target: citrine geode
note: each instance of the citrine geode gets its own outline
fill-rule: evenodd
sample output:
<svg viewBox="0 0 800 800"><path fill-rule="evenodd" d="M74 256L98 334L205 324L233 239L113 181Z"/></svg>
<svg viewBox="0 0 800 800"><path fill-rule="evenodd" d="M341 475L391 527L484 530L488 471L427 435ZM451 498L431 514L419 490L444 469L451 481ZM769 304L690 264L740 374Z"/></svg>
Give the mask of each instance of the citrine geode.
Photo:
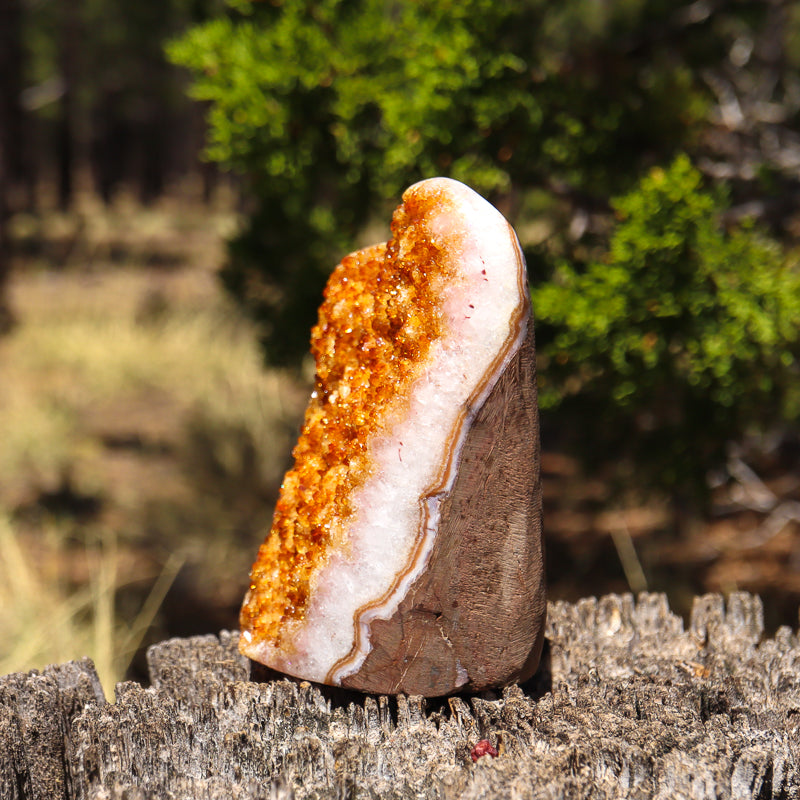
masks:
<svg viewBox="0 0 800 800"><path fill-rule="evenodd" d="M296 677L378 693L404 692L432 696L499 685L533 674L541 648L545 608L533 330L524 261L516 236L501 214L466 185L439 177L411 186L393 217L391 241L348 255L331 275L311 338L317 376L291 468L284 478L271 530L259 552L241 614L241 651L250 658Z"/></svg>

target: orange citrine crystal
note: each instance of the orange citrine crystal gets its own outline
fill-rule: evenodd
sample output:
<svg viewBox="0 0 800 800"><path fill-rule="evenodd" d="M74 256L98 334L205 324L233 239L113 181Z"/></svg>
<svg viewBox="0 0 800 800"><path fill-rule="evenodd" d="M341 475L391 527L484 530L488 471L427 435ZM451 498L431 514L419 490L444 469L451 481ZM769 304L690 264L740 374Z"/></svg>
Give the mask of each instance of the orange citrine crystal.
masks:
<svg viewBox="0 0 800 800"><path fill-rule="evenodd" d="M240 625L258 639L280 643L281 631L286 625L303 619L314 574L325 564L329 547L343 543L344 523L353 511L350 502L351 493L365 482L372 470L368 445L387 422L387 411L401 406L434 341L442 333L443 317L439 304L443 284L450 276L450 265L420 221L432 204L445 202L439 196L408 199L393 215L391 241L348 255L333 272L326 287L317 325L313 328L311 348L316 362L316 380L298 443L293 452L294 466L284 477L270 533L260 549L250 577L250 588L241 612Z"/></svg>

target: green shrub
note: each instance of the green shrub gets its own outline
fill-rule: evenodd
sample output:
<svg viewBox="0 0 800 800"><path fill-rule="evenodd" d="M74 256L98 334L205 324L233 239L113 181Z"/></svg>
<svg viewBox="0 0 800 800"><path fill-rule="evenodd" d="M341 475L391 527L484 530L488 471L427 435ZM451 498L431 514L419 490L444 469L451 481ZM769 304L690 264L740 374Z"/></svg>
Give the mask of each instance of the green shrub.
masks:
<svg viewBox="0 0 800 800"><path fill-rule="evenodd" d="M769 426L796 413L798 337L800 333L800 274L774 242L748 222L726 229L722 216L727 207L725 195L704 189L701 176L686 156L679 156L668 169L654 168L634 190L613 202L617 217L605 259L584 264L560 263L552 279L534 290L534 305L541 329L540 354L541 405L546 409L558 409L556 417L571 426L585 453L593 449L609 461L629 454L663 486L702 489L705 471L723 458L726 443L743 435L749 426Z"/></svg>
<svg viewBox="0 0 800 800"><path fill-rule="evenodd" d="M718 4L694 16L663 0L598 3L594 0L495 2L491 0L324 0L266 3L229 0L230 14L192 29L170 46L170 58L193 72L192 94L209 105L209 157L248 175L254 207L244 232L232 243L223 281L260 324L264 353L271 362L299 364L327 273L376 219L384 220L406 185L441 173L467 182L501 207L524 239L534 227L548 242L528 260L531 274L542 283L533 295L540 324L542 403L552 423L574 432L584 455L632 456L661 483L698 487L730 437L789 414L798 314L797 276L775 244L753 226L723 227L724 196L705 189L687 157L678 158L669 170L655 170L637 187L644 165L666 163L704 139L711 100L705 76L728 63L732 45L758 33L770 18L766 4ZM603 217L613 194L618 221L608 243L587 236L576 244L564 235L576 208ZM607 258L593 261L589 248L608 245Z"/></svg>
<svg viewBox="0 0 800 800"><path fill-rule="evenodd" d="M598 198L629 187L643 153L670 156L705 110L704 98L684 60L663 46L620 54L618 40L630 41L671 12L654 0L599 7L594 0L499 2L488 0L379 0L251 3L228 1L237 11L193 29L169 47L170 57L193 73L192 95L208 104L209 133L208 156L249 176L255 206L245 232L233 243L224 283L262 325L264 349L269 360L296 364L304 350L326 275L355 244L360 230L375 217L384 220L406 186L425 177L448 174L498 201L513 218L523 194L533 187L575 187Z"/></svg>

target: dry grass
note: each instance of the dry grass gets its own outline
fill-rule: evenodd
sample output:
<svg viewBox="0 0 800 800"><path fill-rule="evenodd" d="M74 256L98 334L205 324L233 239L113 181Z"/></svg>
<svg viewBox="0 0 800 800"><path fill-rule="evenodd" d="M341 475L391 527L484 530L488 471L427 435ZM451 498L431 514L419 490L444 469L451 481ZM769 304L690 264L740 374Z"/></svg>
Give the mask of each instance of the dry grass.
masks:
<svg viewBox="0 0 800 800"><path fill-rule="evenodd" d="M56 569L65 554L64 543L55 530L50 530L50 547L45 561L33 561L31 549L25 547L6 516L0 520L0 634L5 645L0 654L0 674L23 671L86 656L92 657L107 695L124 675L153 621L163 600L183 561L182 555L173 555L154 582L140 610L132 620L121 619L116 611L116 596L120 588L116 541L112 533L94 549L89 580L84 586L70 587Z"/></svg>
<svg viewBox="0 0 800 800"><path fill-rule="evenodd" d="M79 462L92 426L92 415L99 407L143 395L168 397L178 414L191 410L217 420L245 424L258 441L268 441L274 425L284 411L280 376L263 372L252 329L222 299L210 294L204 308L197 300L172 303L172 287L159 286L158 277L125 270L88 279L73 275L44 275L18 280L14 292L24 323L0 348L4 382L0 390L0 426L11 434L0 455L0 483L4 484L23 473L35 481ZM156 312L147 312L150 304L159 307ZM199 282L211 279L200 273Z"/></svg>
<svg viewBox="0 0 800 800"><path fill-rule="evenodd" d="M91 269L23 269L12 282L12 301L21 323L0 347L0 675L88 654L94 658L107 690L120 678L158 613L161 602L184 564L177 587L186 603L211 592L218 606L236 605L246 580L248 567L271 514L271 501L284 468L305 392L284 374L263 370L253 328L221 294L213 272L220 258L222 225L198 216L193 227L184 216L174 224L189 247L189 264L164 270L133 265L94 264ZM145 215L143 226L162 235L169 225Z"/></svg>

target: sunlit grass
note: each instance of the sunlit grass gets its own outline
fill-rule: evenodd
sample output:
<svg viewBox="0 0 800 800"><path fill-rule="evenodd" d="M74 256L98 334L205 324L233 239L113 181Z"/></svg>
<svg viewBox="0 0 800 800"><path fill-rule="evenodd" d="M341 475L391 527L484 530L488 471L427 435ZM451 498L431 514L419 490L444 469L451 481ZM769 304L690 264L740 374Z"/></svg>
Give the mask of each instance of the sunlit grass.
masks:
<svg viewBox="0 0 800 800"><path fill-rule="evenodd" d="M115 599L119 586L116 540L112 533L94 546L95 566L86 585L72 588L57 570L58 561L65 555L62 539L52 535L47 547L38 549L41 557L37 564L30 549L26 549L6 516L0 514L0 633L4 646L0 653L0 674L24 671L85 656L92 658L107 695L111 694L116 683L123 678L133 656L140 645L182 563L182 556L173 556L153 583L146 600L133 620L128 621L118 618Z"/></svg>
<svg viewBox="0 0 800 800"><path fill-rule="evenodd" d="M79 271L19 271L12 284L12 300L21 324L0 343L0 623L0 675L90 655L109 695L158 616L162 601L183 563L182 587L193 582L193 591L213 593L215 602L236 603L271 511L270 494L281 480L305 391L288 375L264 369L254 328L222 295L210 264L163 271L115 266ZM43 501L67 490L90 503L89 510L44 507Z"/></svg>
<svg viewBox="0 0 800 800"><path fill-rule="evenodd" d="M268 477L277 480L284 464L286 419L296 417L297 395L279 373L264 371L252 328L216 294L185 299L174 307L167 288L163 309L152 319L142 319L141 311L154 291L146 275L123 271L97 277L88 286L78 278L60 279L55 289L42 279L27 280L27 286L17 290L23 324L0 348L3 381L0 385L0 428L6 432L0 454L0 486L10 487L23 481L49 485L68 469L75 480L94 480L85 466L103 462L92 432L93 416L117 402L157 393L169 404L176 423L165 435L179 439L184 414L246 429L254 441L263 443L260 466Z"/></svg>

